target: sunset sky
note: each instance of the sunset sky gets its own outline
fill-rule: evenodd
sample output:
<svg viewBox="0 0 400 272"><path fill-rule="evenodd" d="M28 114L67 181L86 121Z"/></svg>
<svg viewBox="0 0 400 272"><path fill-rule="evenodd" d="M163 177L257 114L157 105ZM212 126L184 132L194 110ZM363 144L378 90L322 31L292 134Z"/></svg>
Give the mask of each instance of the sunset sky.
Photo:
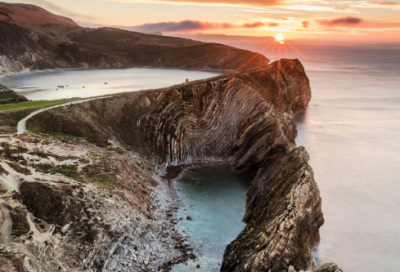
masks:
<svg viewBox="0 0 400 272"><path fill-rule="evenodd" d="M274 36L281 32L286 39L329 40L350 41L389 42L400 42L400 1L359 1L339 0L335 1L293 0L162 0L156 1L112 0L12 0L7 2L36 4L58 14L70 17L83 26L107 26L132 27L136 30L146 32L153 32L160 31L167 35L215 34L250 36Z"/></svg>

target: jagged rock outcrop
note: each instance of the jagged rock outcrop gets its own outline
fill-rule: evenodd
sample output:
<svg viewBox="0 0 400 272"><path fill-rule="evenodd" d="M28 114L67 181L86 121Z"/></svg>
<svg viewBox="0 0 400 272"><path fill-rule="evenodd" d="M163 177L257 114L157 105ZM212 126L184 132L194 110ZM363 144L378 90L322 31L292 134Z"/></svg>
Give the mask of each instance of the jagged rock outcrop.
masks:
<svg viewBox="0 0 400 272"><path fill-rule="evenodd" d="M319 268L317 268L317 269L313 271L315 272L343 272L343 270L338 267L336 263L328 263L324 265Z"/></svg>
<svg viewBox="0 0 400 272"><path fill-rule="evenodd" d="M181 262L194 257L186 253L187 245L183 244L183 238L174 228L170 218L165 218L165 209L172 204L164 187L151 178L152 173L144 164L140 157L134 157L124 149L114 147L102 148L80 141L79 146L75 140L54 138L28 134L18 136L0 135L0 271L28 272L79 271L117 271L122 267L129 267L134 271L156 271L173 260ZM117 253L124 252L128 246L130 256L114 257ZM154 247L158 250L155 256ZM120 266L114 270L115 265Z"/></svg>
<svg viewBox="0 0 400 272"><path fill-rule="evenodd" d="M38 69L99 67L104 68L139 67L165 67L204 70L228 70L245 69L267 64L269 60L262 55L220 44L204 43L187 39L145 34L125 30L110 28L91 29L81 27L70 19L53 14L35 5L0 3L0 64L0 75Z"/></svg>
<svg viewBox="0 0 400 272"><path fill-rule="evenodd" d="M56 109L36 116L27 123L28 127L83 137L98 143L114 137L145 157L154 159L154 166L163 169L173 165L189 165L207 163L229 163L237 171L250 171L256 174L247 192L246 213L242 220L248 224L237 238L226 249L221 271L287 271L290 265L297 270L311 269L313 264L311 250L319 240L319 229L324 221L321 209L321 197L309 163L309 157L305 149L295 145L296 130L294 115L307 107L311 97L309 81L299 60L281 60L266 66L242 72L194 82L165 89L127 94L76 105L68 115Z"/></svg>

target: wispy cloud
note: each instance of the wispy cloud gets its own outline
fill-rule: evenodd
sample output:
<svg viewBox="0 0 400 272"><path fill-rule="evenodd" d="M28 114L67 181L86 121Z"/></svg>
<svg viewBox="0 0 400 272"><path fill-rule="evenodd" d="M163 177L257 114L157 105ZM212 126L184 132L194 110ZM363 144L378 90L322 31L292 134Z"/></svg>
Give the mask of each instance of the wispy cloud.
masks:
<svg viewBox="0 0 400 272"><path fill-rule="evenodd" d="M368 2L373 5L388 6L400 6L400 3L388 1L378 1L374 2Z"/></svg>
<svg viewBox="0 0 400 272"><path fill-rule="evenodd" d="M227 23L216 23L188 20L177 22L171 22L149 23L137 26L131 27L131 29L141 32L180 32L205 30L216 29L224 29L233 28L234 25Z"/></svg>
<svg viewBox="0 0 400 272"><path fill-rule="evenodd" d="M260 6L258 7L271 6L276 5L281 3L282 0L107 0L105 1L124 2L130 2L135 3L141 2L143 3L156 2L160 3L165 2L180 4L195 4L208 5L212 4L217 5L227 5L234 6L232 5L247 6Z"/></svg>
<svg viewBox="0 0 400 272"><path fill-rule="evenodd" d="M240 11L250 12L257 13L269 13L286 14L304 14L304 13L288 11L287 10L283 10L265 9L237 9Z"/></svg>
<svg viewBox="0 0 400 272"><path fill-rule="evenodd" d="M354 26L361 23L363 19L356 17L346 16L348 17L333 18L335 19L325 20L318 20L319 24L330 27L345 27Z"/></svg>
<svg viewBox="0 0 400 272"><path fill-rule="evenodd" d="M317 19L317 21L320 25L331 28L358 28L371 31L377 31L387 29L391 29L395 28L400 29L400 23L394 23L378 21L367 21L362 19L358 17L346 16L348 17L342 17L330 19Z"/></svg>
<svg viewBox="0 0 400 272"><path fill-rule="evenodd" d="M335 12L354 13L360 13L355 10L351 9L340 8L336 7L323 6L311 5L290 5L286 6L283 6L281 7L286 9L293 10L310 11L315 12Z"/></svg>
<svg viewBox="0 0 400 272"><path fill-rule="evenodd" d="M258 21L239 24L221 23L205 22L190 20L186 20L178 22L171 22L149 23L145 24L131 27L123 26L119 26L119 28L122 28L140 32L150 33L155 32L186 32L201 31L221 29L230 29L234 28L239 29L239 28L254 29L262 27L275 27L279 26L279 22L266 22Z"/></svg>
<svg viewBox="0 0 400 272"><path fill-rule="evenodd" d="M338 2L338 4L343 6L355 8L361 8L365 9L366 8L375 8L373 9L380 8L389 9L400 10L400 3L396 2L388 1L340 1L342 2Z"/></svg>
<svg viewBox="0 0 400 272"><path fill-rule="evenodd" d="M266 25L264 24L266 23L261 22L257 21L259 22L249 23L247 23L242 25L243 28L258 28Z"/></svg>

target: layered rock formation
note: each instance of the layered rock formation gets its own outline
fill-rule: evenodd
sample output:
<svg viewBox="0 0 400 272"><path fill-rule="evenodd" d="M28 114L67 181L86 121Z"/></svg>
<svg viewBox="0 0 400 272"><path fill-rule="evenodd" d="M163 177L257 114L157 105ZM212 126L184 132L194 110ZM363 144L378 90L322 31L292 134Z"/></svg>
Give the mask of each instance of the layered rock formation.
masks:
<svg viewBox="0 0 400 272"><path fill-rule="evenodd" d="M167 89L125 94L74 106L68 113L59 109L40 114L28 122L28 127L41 131L49 131L79 136L101 145L110 138L114 138L142 156L153 169L166 169L171 166L211 163L230 164L237 171L250 171L256 175L247 192L246 213L243 220L248 225L237 238L226 249L221 271L287 271L291 265L296 270L306 270L312 268L313 262L311 251L319 240L319 229L323 222L319 190L308 162L309 158L305 148L295 146L296 129L293 115L306 108L311 98L309 81L300 62L296 60L281 60L266 66L246 71L172 87Z"/></svg>
<svg viewBox="0 0 400 272"><path fill-rule="evenodd" d="M0 75L37 69L103 67L101 68L142 67L163 67L204 70L232 70L249 68L267 64L269 60L262 55L247 51L219 44L204 43L186 39L145 34L118 29L108 28L92 29L80 27L70 19L55 15L39 7L33 5L0 3L0 60Z"/></svg>

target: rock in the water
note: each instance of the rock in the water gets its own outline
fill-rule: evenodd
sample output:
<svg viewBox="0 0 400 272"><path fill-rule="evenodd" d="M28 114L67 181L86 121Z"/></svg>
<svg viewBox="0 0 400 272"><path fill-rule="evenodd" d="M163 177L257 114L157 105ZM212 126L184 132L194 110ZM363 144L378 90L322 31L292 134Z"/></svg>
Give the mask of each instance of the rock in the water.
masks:
<svg viewBox="0 0 400 272"><path fill-rule="evenodd" d="M316 269L312 272L343 272L343 270L342 270L338 267L336 263L329 263L325 264L319 268Z"/></svg>

